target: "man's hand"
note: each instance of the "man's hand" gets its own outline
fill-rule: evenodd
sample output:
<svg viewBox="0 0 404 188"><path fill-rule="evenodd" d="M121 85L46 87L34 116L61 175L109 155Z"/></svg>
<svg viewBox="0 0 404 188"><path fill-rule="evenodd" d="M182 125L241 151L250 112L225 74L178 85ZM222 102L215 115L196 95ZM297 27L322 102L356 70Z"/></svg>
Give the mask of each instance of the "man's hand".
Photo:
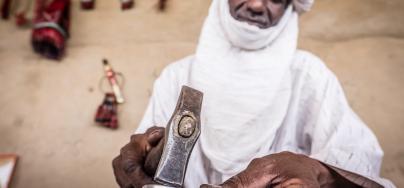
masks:
<svg viewBox="0 0 404 188"><path fill-rule="evenodd" d="M231 178L219 186L212 186L202 185L202 187L242 188L263 188L267 187L276 188L310 188L333 187L334 179L328 169L319 162L306 156L283 151L282 153L274 154L261 158L253 160L248 166L246 170Z"/></svg>
<svg viewBox="0 0 404 188"><path fill-rule="evenodd" d="M130 142L121 149L120 155L116 157L113 161L113 167L116 180L120 187L125 188L140 188L146 184L152 184L154 183L151 177L145 173L144 169L144 165L146 157L150 150L155 147L164 136L164 128L156 127L152 127L143 134L132 135Z"/></svg>

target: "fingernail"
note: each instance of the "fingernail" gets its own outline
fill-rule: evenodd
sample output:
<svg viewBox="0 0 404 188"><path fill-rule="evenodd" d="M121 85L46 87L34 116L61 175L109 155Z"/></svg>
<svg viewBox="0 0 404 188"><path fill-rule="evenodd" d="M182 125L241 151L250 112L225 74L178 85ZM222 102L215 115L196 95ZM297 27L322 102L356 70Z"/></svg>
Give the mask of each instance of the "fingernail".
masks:
<svg viewBox="0 0 404 188"><path fill-rule="evenodd" d="M158 129L159 130L155 130L150 134L154 135L157 134L161 134L162 130Z"/></svg>

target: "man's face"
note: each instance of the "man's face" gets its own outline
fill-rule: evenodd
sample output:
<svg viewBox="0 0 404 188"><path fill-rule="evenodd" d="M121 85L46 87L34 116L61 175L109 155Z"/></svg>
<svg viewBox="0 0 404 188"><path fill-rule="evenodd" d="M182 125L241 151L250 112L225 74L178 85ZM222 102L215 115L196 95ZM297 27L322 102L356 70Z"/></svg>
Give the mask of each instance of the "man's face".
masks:
<svg viewBox="0 0 404 188"><path fill-rule="evenodd" d="M249 23L263 29L271 27L277 24L283 15L290 0L228 0L229 2L230 12L233 17L237 20Z"/></svg>

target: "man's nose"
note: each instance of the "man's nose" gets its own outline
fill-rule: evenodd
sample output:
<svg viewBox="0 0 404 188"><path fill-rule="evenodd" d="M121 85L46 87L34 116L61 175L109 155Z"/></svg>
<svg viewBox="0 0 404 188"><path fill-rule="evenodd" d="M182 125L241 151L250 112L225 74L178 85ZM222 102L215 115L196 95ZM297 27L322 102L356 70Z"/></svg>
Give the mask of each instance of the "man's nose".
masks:
<svg viewBox="0 0 404 188"><path fill-rule="evenodd" d="M265 9L265 3L264 1L266 0L248 0L247 3L247 10L250 11L252 17L253 16L260 16L264 13Z"/></svg>

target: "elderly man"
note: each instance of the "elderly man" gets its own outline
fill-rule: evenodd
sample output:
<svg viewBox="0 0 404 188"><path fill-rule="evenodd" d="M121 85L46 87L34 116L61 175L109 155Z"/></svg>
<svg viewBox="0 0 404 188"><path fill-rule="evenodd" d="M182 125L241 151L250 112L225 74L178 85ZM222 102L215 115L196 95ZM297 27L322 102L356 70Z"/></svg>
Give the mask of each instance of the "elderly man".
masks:
<svg viewBox="0 0 404 188"><path fill-rule="evenodd" d="M151 176L144 171L143 164L148 153L163 136L164 129L152 125L162 126L167 123L174 108L182 85L187 85L204 92L204 102L202 110L202 133L191 155L185 180L185 187L198 187L202 184L215 184L224 187L386 187L395 187L390 181L380 178L379 174L383 153L374 135L352 110L348 104L341 86L334 74L314 55L308 52L297 50L298 24L298 15L309 10L314 1L308 0L213 0L208 16L204 24L196 54L168 66L155 82L152 97L143 119L135 135L131 136L131 142L121 149L121 153L113 162L115 176L120 187L141 187L145 184L153 183Z"/></svg>

